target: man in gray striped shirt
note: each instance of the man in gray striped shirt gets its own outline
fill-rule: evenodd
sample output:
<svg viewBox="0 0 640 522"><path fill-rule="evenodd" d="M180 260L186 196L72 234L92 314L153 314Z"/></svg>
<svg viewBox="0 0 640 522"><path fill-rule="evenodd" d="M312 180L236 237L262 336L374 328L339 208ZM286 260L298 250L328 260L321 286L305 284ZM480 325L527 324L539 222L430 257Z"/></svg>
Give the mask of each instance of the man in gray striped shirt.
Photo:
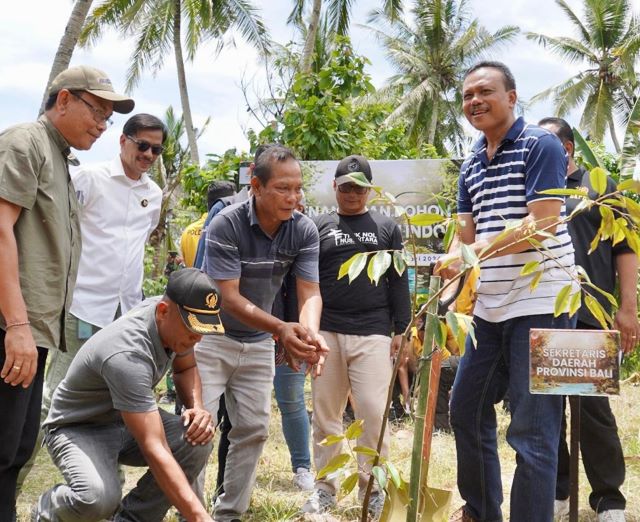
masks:
<svg viewBox="0 0 640 522"><path fill-rule="evenodd" d="M214 515L216 521L237 521L248 508L259 458L268 433L274 365L274 345L272 337L276 337L288 353L294 367L296 360L304 360L314 367L314 373L318 373L328 349L318 332L322 305L318 281L318 231L311 220L295 210L302 196L302 178L300 166L290 150L280 146L271 146L257 158L251 184L252 196L247 201L230 206L219 212L208 226L206 238L206 271L216 282L222 297L221 316L226 335L203 341L196 347L196 355L202 382L205 406L215 419L220 396L224 393L227 410L232 426L229 436L230 445L225 469L224 492L218 499ZM270 314L274 299L282 285L283 277L291 271L296 277L299 308L299 323L285 322Z"/></svg>
<svg viewBox="0 0 640 522"><path fill-rule="evenodd" d="M502 521L502 484L497 446L495 405L509 392L513 417L506 438L517 454L517 465L511 490L510 519L520 522L547 522L552 521L562 401L561 397L529 394L529 328L570 328L568 314L554 318L555 297L561 288L571 283L574 264L572 244L565 225L554 225L564 212L564 199L540 194L542 190L565 187L566 161L563 146L555 136L516 117L513 111L517 98L513 76L504 64L497 62L481 62L467 71L463 85L463 110L469 122L483 134L461 167L458 198L458 215L462 225L459 239L484 258L491 256L482 262L474 317L477 348L468 340L452 392L450 414L457 447L459 492L466 503L457 514L460 521ZM441 276L450 278L460 271L460 252L457 247L439 262ZM548 238L538 233L534 236L544 247L535 250L524 236L543 229L556 237ZM531 260L540 262L539 275L520 276L522 267ZM512 220L522 220L522 224L498 238ZM539 279L533 291L531 285L534 277ZM458 261L448 264L451 255Z"/></svg>

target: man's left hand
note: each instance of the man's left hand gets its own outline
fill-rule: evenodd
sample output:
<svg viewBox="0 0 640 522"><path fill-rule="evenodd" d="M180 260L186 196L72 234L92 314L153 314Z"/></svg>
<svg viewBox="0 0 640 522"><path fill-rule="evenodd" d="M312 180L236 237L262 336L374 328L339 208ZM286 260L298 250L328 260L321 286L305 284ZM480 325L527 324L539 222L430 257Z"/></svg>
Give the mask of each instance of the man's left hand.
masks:
<svg viewBox="0 0 640 522"><path fill-rule="evenodd" d="M630 308L620 308L615 315L614 324L615 328L619 330L621 335L621 346L623 353L628 354L635 348L640 338L640 324L637 317L637 310Z"/></svg>
<svg viewBox="0 0 640 522"><path fill-rule="evenodd" d="M181 416L184 426L188 427L185 436L188 442L194 445L200 444L203 445L208 443L212 439L215 432L211 415L208 411L200 408L192 408L184 411Z"/></svg>
<svg viewBox="0 0 640 522"><path fill-rule="evenodd" d="M399 334L392 337L390 347L390 354L391 358L394 358L398 354L402 344L402 340L403 336L402 334Z"/></svg>

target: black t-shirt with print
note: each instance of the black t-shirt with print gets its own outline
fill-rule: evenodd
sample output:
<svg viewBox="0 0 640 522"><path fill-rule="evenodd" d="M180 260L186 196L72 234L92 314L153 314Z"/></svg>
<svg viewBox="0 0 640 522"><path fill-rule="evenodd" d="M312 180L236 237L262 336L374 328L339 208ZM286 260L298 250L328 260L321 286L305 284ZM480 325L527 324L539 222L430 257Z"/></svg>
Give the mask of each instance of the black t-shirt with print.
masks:
<svg viewBox="0 0 640 522"><path fill-rule="evenodd" d="M354 216L340 216L334 213L320 215L314 218L320 237L320 254L319 263L320 285L323 303L321 322L321 329L338 333L358 335L389 335L393 332L400 333L405 329L410 319L410 303L407 273L399 277L392 264L377 285L370 281L365 270L349 285L348 276L338 280L337 278L341 264L357 253L366 250L373 251L389 249L402 250L402 239L400 229L394 221L374 211L369 211L363 214ZM352 238L352 232L359 239L360 244Z"/></svg>

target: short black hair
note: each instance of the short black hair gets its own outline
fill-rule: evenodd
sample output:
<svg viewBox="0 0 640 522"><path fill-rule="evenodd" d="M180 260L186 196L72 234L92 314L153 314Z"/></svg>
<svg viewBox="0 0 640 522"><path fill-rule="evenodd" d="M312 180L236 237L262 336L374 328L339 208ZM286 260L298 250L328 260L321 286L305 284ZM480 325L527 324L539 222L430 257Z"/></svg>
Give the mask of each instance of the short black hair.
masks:
<svg viewBox="0 0 640 522"><path fill-rule="evenodd" d="M166 125L158 118L152 115L144 113L139 113L129 118L123 126L123 134L130 136L135 137L140 130L162 130L162 142L164 143L167 138L168 132Z"/></svg>
<svg viewBox="0 0 640 522"><path fill-rule="evenodd" d="M208 188L207 195L207 209L210 210L216 201L224 197L230 196L235 193L235 185L233 182L226 180L215 180L210 183Z"/></svg>
<svg viewBox="0 0 640 522"><path fill-rule="evenodd" d="M48 97L45 103L45 108L44 106L45 111L51 110L55 105L59 91L54 93L51 93Z"/></svg>
<svg viewBox="0 0 640 522"><path fill-rule="evenodd" d="M562 118L554 117L547 117L542 119L538 123L539 126L549 126L553 127L552 132L559 138L562 143L571 142L575 147L575 139L573 130L567 121Z"/></svg>
<svg viewBox="0 0 640 522"><path fill-rule="evenodd" d="M264 143L266 144L261 144L257 146L254 155L254 164L257 163L258 159L263 152L272 147L275 146L280 145L276 143Z"/></svg>
<svg viewBox="0 0 640 522"><path fill-rule="evenodd" d="M508 67L503 62L485 60L477 63L470 67L464 74L463 81L471 74L476 71L483 68L491 68L499 70L502 74L506 91L516 90L516 84L514 76Z"/></svg>
<svg viewBox="0 0 640 522"><path fill-rule="evenodd" d="M266 148L256 159L253 174L254 177L258 178L262 185L266 185L271 177L274 163L283 163L290 160L298 161L292 150L281 145L273 145Z"/></svg>

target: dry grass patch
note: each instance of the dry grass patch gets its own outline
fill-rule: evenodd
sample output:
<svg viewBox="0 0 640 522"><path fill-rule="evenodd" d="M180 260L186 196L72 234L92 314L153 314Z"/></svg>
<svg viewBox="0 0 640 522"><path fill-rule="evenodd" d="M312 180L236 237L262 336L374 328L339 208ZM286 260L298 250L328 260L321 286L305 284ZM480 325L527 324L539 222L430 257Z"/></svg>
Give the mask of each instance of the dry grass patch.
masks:
<svg viewBox="0 0 640 522"><path fill-rule="evenodd" d="M243 519L248 522L269 522L302 520L324 522L359 520L360 510L355 493L340 501L338 507L329 515L302 517L298 510L308 495L297 490L291 481L293 477L288 452L280 427L280 414L274 406L269 438L258 468L257 485L254 491L250 510ZM640 407L640 386L631 384L623 385L621 397L611 399L613 410L616 415L627 464L627 476L622 490L627 499L627 522L640 522ZM454 440L450 434L436 433L433 438L429 485L454 491L452 508L458 507L462 503L456 488L456 461ZM30 507L40 493L60 480L60 475L51 463L46 451L42 451L18 501L19 521L27 522ZM412 443L412 422L391 427L391 459L407 479L409 474ZM500 451L505 495L503 510L507 520L509 508L509 490L515 465L514 453L505 442L505 434L509 417L498 407ZM581 469L580 484L580 521L596 521L595 515L590 509L588 503L589 486ZM207 475L207 491L213 490L215 481L216 459L214 451ZM139 469L127 468L127 484L129 488L142 473ZM165 520L172 521L178 520L173 513Z"/></svg>

